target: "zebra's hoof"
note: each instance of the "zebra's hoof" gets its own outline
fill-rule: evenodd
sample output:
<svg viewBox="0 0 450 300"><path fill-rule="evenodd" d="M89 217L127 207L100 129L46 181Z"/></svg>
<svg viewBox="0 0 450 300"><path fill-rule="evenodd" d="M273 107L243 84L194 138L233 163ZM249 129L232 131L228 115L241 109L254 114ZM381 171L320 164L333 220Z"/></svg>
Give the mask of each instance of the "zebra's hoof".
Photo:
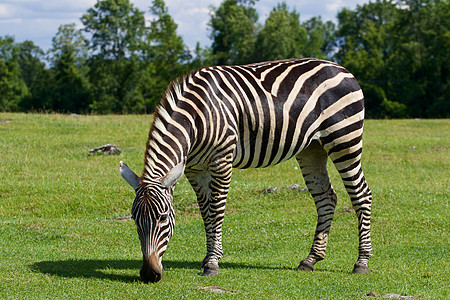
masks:
<svg viewBox="0 0 450 300"><path fill-rule="evenodd" d="M209 276L207 277L217 276L219 274L219 270L217 269L204 268L203 271L202 276Z"/></svg>
<svg viewBox="0 0 450 300"><path fill-rule="evenodd" d="M206 276L210 277L213 276L217 276L219 273L219 266L216 264L207 264L203 266L203 271L202 276Z"/></svg>
<svg viewBox="0 0 450 300"><path fill-rule="evenodd" d="M355 264L352 272L356 274L369 274L370 272L370 270L367 265L357 262Z"/></svg>
<svg viewBox="0 0 450 300"><path fill-rule="evenodd" d="M314 265L309 261L305 259L301 261L299 266L298 266L297 270L308 271L314 271Z"/></svg>

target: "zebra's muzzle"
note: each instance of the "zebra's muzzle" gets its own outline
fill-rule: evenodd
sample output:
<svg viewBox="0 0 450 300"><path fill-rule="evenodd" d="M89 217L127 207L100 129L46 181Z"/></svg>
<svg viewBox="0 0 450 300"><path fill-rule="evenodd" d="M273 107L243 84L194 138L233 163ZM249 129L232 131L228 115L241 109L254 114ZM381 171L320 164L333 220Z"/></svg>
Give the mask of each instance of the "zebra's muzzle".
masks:
<svg viewBox="0 0 450 300"><path fill-rule="evenodd" d="M145 283L155 283L161 280L162 276L162 268L158 259L154 253L148 256L148 257L144 255L143 260L143 264L140 272L141 280Z"/></svg>

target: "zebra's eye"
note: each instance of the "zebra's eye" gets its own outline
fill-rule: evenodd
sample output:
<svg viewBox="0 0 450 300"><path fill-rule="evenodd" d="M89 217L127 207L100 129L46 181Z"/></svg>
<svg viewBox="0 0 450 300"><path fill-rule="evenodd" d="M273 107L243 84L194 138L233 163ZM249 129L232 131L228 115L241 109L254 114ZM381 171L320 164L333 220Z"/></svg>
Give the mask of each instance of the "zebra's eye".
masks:
<svg viewBox="0 0 450 300"><path fill-rule="evenodd" d="M165 222L167 220L168 216L168 214L161 214L159 220L161 222Z"/></svg>

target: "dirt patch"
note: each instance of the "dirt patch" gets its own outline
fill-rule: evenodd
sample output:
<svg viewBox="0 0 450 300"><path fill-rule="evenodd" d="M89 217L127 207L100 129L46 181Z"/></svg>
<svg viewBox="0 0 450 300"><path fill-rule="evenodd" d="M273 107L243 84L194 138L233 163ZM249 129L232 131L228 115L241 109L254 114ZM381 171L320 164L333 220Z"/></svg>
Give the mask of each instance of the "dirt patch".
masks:
<svg viewBox="0 0 450 300"><path fill-rule="evenodd" d="M373 292L368 293L367 296L370 297L384 298L399 299L412 299L415 297L413 296L407 295L403 295L391 293L383 295L376 294L376 293L372 291Z"/></svg>
<svg viewBox="0 0 450 300"><path fill-rule="evenodd" d="M308 190L307 188L303 188L299 185L298 184L294 184L286 187L277 188L279 187L271 187L263 189L261 192L267 194L276 192L279 189L283 189L292 191L307 192Z"/></svg>
<svg viewBox="0 0 450 300"><path fill-rule="evenodd" d="M236 293L233 291L227 290L219 287L217 286L201 286L197 288L202 290L209 291L216 293Z"/></svg>
<svg viewBox="0 0 450 300"><path fill-rule="evenodd" d="M130 215L119 216L119 217L107 219L104 221L115 221L128 220L132 218L132 217L131 213Z"/></svg>

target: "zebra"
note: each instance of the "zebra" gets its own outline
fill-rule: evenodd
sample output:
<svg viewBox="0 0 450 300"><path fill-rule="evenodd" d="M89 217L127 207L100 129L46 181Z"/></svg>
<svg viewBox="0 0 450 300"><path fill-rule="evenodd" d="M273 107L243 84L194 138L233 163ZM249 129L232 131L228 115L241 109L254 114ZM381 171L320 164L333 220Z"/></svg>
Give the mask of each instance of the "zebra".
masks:
<svg viewBox="0 0 450 300"><path fill-rule="evenodd" d="M120 174L137 192L132 208L132 216L136 224L143 255L143 262L140 274L143 282L158 282L162 275L162 257L173 232L174 223L173 192L177 180L184 174L195 192L204 223L206 235L206 255L201 266L204 276L213 276L219 274L219 261L223 255L222 242L222 227L225 209L233 168L258 168L271 166L295 157L298 162L308 189L314 200L318 216L316 229L309 255L301 261L297 269L313 271L316 262L324 259L328 238L337 200L327 172L326 164L329 156L339 172L358 219L359 238L358 257L353 269L353 273L369 273L368 261L372 254L370 233L371 207L372 196L361 168L362 138L364 115L363 93L355 77L343 67L333 62L311 58L263 62L239 66L226 66L204 67L186 74L169 85L156 111L146 144L142 176L138 177L125 163L120 162Z"/></svg>

